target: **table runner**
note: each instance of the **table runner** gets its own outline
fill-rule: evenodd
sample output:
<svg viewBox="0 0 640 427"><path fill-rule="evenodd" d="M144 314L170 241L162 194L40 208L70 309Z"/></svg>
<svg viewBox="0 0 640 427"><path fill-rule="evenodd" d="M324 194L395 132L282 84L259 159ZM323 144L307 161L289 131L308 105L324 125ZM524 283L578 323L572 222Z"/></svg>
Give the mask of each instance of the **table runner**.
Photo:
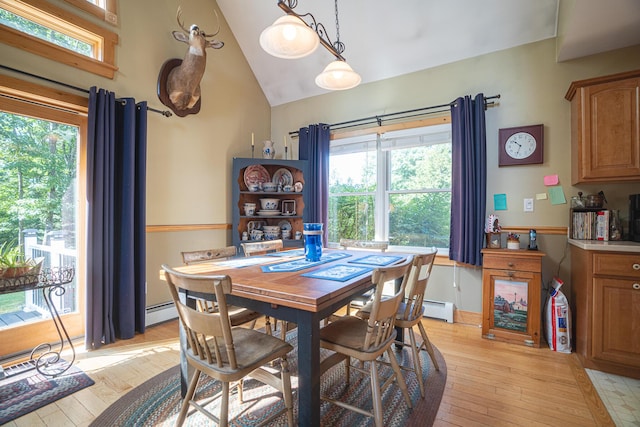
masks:
<svg viewBox="0 0 640 427"><path fill-rule="evenodd" d="M292 272L301 270L352 256L350 254L339 252L330 252L322 255L320 261L308 261L304 258L292 260L274 264L266 265L261 267L262 271L266 273L275 272Z"/></svg>

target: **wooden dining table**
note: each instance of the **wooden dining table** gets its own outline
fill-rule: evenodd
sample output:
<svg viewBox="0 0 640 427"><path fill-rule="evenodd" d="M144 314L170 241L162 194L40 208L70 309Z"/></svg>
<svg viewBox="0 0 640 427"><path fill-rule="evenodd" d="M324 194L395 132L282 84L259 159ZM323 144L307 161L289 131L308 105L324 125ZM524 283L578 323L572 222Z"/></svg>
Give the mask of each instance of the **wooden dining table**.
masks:
<svg viewBox="0 0 640 427"><path fill-rule="evenodd" d="M321 321L345 305L355 296L360 295L373 288L372 280L373 264L371 269L358 276L342 281L308 277L302 274L323 270L337 264L354 265L353 261L372 255L372 251L324 249L324 253L341 253L349 256L340 259L297 271L279 272L263 272L262 267L271 264L276 264L295 259L295 257L275 256L254 257L259 264L243 266L241 259L237 259L238 265L234 267L233 262L208 262L175 268L185 273L202 274L229 275L232 281L232 291L227 300L229 304L246 307L277 319L295 323L298 329L297 351L298 361L298 426L320 426L320 333ZM184 395L188 381L188 368L185 357L181 355L181 382ZM409 255L405 253L384 252L384 256L397 257L397 262L402 262ZM300 254L296 258L304 258Z"/></svg>

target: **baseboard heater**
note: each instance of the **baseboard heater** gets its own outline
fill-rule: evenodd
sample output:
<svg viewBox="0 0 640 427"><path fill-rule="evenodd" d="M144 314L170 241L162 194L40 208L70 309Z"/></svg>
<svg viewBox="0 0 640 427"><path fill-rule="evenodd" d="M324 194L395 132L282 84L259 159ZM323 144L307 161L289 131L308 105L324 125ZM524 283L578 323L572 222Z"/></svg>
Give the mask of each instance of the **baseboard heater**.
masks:
<svg viewBox="0 0 640 427"><path fill-rule="evenodd" d="M173 302L168 302L154 305L146 308L146 319L145 317L146 326L148 326L159 323L169 320L176 319L178 315L176 308Z"/></svg>
<svg viewBox="0 0 640 427"><path fill-rule="evenodd" d="M453 323L453 302L444 302L429 300L425 300L423 304L425 309L424 316L432 318L440 319L444 320L449 323Z"/></svg>

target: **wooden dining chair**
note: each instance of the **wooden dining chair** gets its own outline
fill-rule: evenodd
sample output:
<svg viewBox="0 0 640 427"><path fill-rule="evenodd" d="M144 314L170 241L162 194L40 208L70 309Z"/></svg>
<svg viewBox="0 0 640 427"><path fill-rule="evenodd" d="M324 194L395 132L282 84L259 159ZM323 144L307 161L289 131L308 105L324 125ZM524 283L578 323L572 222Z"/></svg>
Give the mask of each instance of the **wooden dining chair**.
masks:
<svg viewBox="0 0 640 427"><path fill-rule="evenodd" d="M365 240L347 239L341 238L339 241L340 248L345 249L351 248L372 250L377 251L384 252L388 249L389 243L388 241L373 241ZM353 298L346 307L346 314L351 315L351 307L359 308L371 300L372 296L372 292L368 292L360 296Z"/></svg>
<svg viewBox="0 0 640 427"><path fill-rule="evenodd" d="M261 241L249 242L245 242L241 243L245 256L263 255L268 253L280 251L284 249L283 241L280 238L275 240Z"/></svg>
<svg viewBox="0 0 640 427"><path fill-rule="evenodd" d="M237 255L237 250L235 246L228 246L223 248L215 248L203 250L189 251L185 251L181 252L183 263L187 265L212 261L220 261L227 260ZM263 314L240 306L228 306L227 308L231 321L232 326L236 326L248 324L252 330L255 326L256 322ZM206 301L196 297L196 304L201 311L217 312L218 308L214 301Z"/></svg>
<svg viewBox="0 0 640 427"><path fill-rule="evenodd" d="M247 242L241 243L245 256L248 257L256 255L263 255L269 253L281 251L285 248L282 239L277 239L275 240L265 241ZM286 341L286 334L289 328L289 323L281 320L281 338ZM270 316L265 316L265 328L268 334L272 333ZM278 321L276 318L273 325L273 331L277 331Z"/></svg>
<svg viewBox="0 0 640 427"><path fill-rule="evenodd" d="M382 391L395 380L401 391L408 406L412 407L406 384L392 348L396 336L395 323L397 310L403 296L408 277L408 273L412 263L411 255L406 261L400 264L378 268L373 272L372 281L375 285L375 289L372 310L367 320L352 316L343 317L320 329L320 347L336 352L322 360L320 370L322 374L340 362L345 361L346 383L350 380L351 369L369 376L373 405L372 411L358 407L325 395L321 396L322 399L342 407L374 418L376 427L383 427ZM379 377L378 358L386 353L393 371L391 377L385 380ZM398 292L391 296L382 297L383 283L402 278L402 283ZM360 366L351 365L351 357L360 360ZM364 369L365 362L369 362L369 369Z"/></svg>
<svg viewBox="0 0 640 427"><path fill-rule="evenodd" d="M195 371L189 382L188 390L184 398L176 424L180 426L184 423L190 406L201 412L221 426L228 426L229 395L231 384L238 387L238 397L242 403L242 380L248 376L273 387L283 394L285 408L270 418L270 420L286 411L289 426L293 426L293 403L290 376L286 354L294 348L284 341L252 329L232 327L227 308L226 297L233 290L230 276L188 274L180 273L163 264L163 269L186 336L186 347L182 347L181 351L186 357L187 362ZM220 400L220 411L217 416L206 410L194 397L199 381L203 374L219 381L222 385L221 392L212 398ZM219 312L203 312L188 306L180 299L180 292L197 292L199 296L210 301L217 301ZM279 358L282 363L279 375L263 367Z"/></svg>
<svg viewBox="0 0 640 427"><path fill-rule="evenodd" d="M428 253L414 255L406 288L406 300L401 302L396 313L395 326L405 329L404 337L409 336L410 344L396 340L397 344L411 347L414 368L403 367L402 369L413 371L418 380L422 398L425 398L424 382L422 376L422 370L419 353L423 348L427 351L436 370L440 370L434 352L422 321L424 310L423 303L426 289L437 252L436 248L432 248ZM373 304L369 303L355 314L364 319L369 318L373 309ZM413 326L417 326L423 342L418 347L413 330Z"/></svg>

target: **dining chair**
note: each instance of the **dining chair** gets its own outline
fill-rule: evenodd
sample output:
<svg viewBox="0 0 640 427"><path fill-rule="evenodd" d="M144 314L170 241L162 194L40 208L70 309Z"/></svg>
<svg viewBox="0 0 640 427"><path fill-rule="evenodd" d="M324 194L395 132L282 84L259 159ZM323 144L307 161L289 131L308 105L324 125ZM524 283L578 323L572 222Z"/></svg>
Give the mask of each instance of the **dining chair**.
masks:
<svg viewBox="0 0 640 427"><path fill-rule="evenodd" d="M336 352L321 361L320 372L324 373L337 364L345 360L346 382L349 383L351 369L369 376L373 405L373 410L364 409L322 394L321 399L345 408L374 418L376 427L383 427L382 391L395 380L401 391L408 406L412 407L406 384L392 348L397 333L394 327L397 310L403 296L408 277L408 273L412 263L412 258L410 255L404 263L378 268L373 271L372 278L375 288L372 310L367 320L352 316L345 316L320 329L320 347ZM387 379L379 378L379 357L386 353L393 371L392 375ZM384 283L402 278L400 289L393 296L382 295ZM351 358L359 360L361 366L351 365ZM365 369L365 362L369 362L369 370Z"/></svg>
<svg viewBox="0 0 640 427"><path fill-rule="evenodd" d="M230 276L189 274L181 273L163 264L163 270L179 315L180 323L186 335L186 346L181 348L181 353L185 355L187 362L195 371L189 382L188 390L184 398L176 424L180 427L184 422L191 405L221 426L228 426L229 395L232 383L238 390L238 398L242 403L242 380L249 377L276 388L283 396L285 408L269 419L286 412L289 426L293 426L293 403L290 376L286 354L294 348L284 341L252 329L232 327L227 308L226 297L233 290ZM219 393L207 400L220 399L220 412L217 416L206 410L194 397L202 373L220 382L222 386ZM180 296L181 292L195 292L202 298L212 301L217 301L219 312L203 312L190 307L184 303ZM278 359L282 362L279 375L271 369L264 369L265 365Z"/></svg>
<svg viewBox="0 0 640 427"><path fill-rule="evenodd" d="M384 252L388 249L389 243L388 241L375 241L365 240L347 239L341 238L339 241L340 248L347 249L351 248L372 250ZM346 307L346 314L351 315L351 305L355 308L359 308L371 300L372 296L372 292L368 292L360 296L353 298Z"/></svg>
<svg viewBox="0 0 640 427"><path fill-rule="evenodd" d="M283 241L280 238L275 240L259 241L249 242L245 242L241 243L245 256L263 255L268 253L280 251L284 249Z"/></svg>
<svg viewBox="0 0 640 427"><path fill-rule="evenodd" d="M215 248L203 250L189 251L180 252L185 265L190 265L210 261L220 261L227 260L237 255L237 248L234 246L229 246L222 248ZM254 329L257 319L261 317L261 313L239 306L228 306L227 308L231 321L232 326L244 325L250 323L249 328ZM196 304L201 311L216 312L218 309L214 301L206 301L196 297Z"/></svg>
<svg viewBox="0 0 640 427"><path fill-rule="evenodd" d="M409 336L410 344L396 340L398 345L411 347L414 368L403 367L401 368L414 372L418 380L422 398L425 398L424 382L422 376L422 370L419 353L423 348L427 351L436 370L440 370L434 352L422 321L424 310L423 302L426 289L437 252L437 248L433 248L427 253L414 255L406 288L406 300L401 302L396 313L395 326L405 329L407 333L402 336ZM374 304L368 303L356 313L356 316L366 319L370 317ZM417 325L423 342L418 346L412 329Z"/></svg>
<svg viewBox="0 0 640 427"><path fill-rule="evenodd" d="M268 253L277 252L284 249L284 245L282 239L276 239L276 240L248 242L241 243L245 256L248 257L256 255L263 255ZM284 341L289 327L289 323L281 320L281 337ZM270 316L265 316L265 328L268 334L272 333ZM273 331L277 330L278 319L274 319Z"/></svg>

